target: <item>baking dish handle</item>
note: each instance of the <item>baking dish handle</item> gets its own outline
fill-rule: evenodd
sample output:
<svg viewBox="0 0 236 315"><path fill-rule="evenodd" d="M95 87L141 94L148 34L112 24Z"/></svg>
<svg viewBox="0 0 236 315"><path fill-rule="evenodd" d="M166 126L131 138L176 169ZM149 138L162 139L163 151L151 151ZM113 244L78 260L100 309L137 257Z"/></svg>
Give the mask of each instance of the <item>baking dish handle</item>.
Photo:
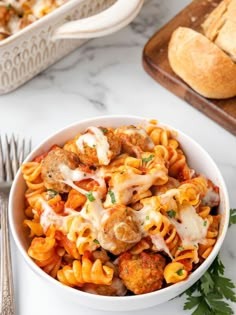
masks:
<svg viewBox="0 0 236 315"><path fill-rule="evenodd" d="M144 0L117 0L112 6L105 10L93 16L74 21L68 22L57 28L54 33L52 39L71 38L94 38L103 36L108 35L117 31L129 24L138 14L143 4Z"/></svg>

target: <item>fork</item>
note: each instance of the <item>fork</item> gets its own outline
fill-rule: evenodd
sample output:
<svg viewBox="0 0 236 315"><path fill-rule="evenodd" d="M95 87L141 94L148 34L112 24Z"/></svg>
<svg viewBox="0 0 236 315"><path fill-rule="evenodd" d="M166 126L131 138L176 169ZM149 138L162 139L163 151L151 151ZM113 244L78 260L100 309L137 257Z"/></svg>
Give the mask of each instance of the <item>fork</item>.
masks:
<svg viewBox="0 0 236 315"><path fill-rule="evenodd" d="M5 150L3 150L3 142L0 135L0 203L1 225L2 232L1 243L1 281L0 286L1 294L1 298L0 315L15 315L15 304L13 283L12 270L10 248L10 243L8 223L8 201L10 189L14 178L20 165L21 165L25 157L31 150L31 142L29 142L28 149L26 154L25 144L25 140L23 138L20 142L18 139L17 141L13 134L10 139L5 135Z"/></svg>

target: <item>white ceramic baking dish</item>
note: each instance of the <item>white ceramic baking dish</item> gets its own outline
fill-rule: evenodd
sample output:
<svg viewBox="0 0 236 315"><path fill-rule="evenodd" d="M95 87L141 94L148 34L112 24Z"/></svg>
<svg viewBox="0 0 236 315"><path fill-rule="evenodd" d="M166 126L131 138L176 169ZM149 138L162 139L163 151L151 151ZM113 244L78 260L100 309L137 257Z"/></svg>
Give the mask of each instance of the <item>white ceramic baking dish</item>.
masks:
<svg viewBox="0 0 236 315"><path fill-rule="evenodd" d="M0 95L12 91L63 57L67 54L80 46L88 39L110 34L122 28L132 21L138 13L142 6L144 0L69 0L67 3L18 32L0 42Z"/></svg>

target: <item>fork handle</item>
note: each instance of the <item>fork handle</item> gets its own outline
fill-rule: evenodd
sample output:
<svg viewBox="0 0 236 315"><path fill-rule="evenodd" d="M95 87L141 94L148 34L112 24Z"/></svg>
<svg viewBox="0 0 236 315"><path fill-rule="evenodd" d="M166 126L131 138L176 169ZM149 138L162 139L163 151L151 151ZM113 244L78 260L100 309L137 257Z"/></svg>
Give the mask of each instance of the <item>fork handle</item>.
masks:
<svg viewBox="0 0 236 315"><path fill-rule="evenodd" d="M1 302L0 315L15 315L15 309L14 292L12 274L11 256L10 251L10 245L8 225L8 220L7 216L8 210L8 197L4 195L0 195L1 220L2 237L1 246L1 282L0 286L1 292Z"/></svg>

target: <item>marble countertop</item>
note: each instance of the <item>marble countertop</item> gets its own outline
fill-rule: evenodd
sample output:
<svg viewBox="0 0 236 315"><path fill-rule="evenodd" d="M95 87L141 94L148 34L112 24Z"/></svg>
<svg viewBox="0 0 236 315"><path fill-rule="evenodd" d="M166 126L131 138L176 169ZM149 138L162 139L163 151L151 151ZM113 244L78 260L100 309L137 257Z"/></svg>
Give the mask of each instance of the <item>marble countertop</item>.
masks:
<svg viewBox="0 0 236 315"><path fill-rule="evenodd" d="M143 47L152 34L164 24L187 4L189 0L176 1L172 0L147 0L141 12L131 25L115 34L89 42L14 92L0 97L0 133L14 133L23 136L31 137L34 146L55 131L71 123L88 117L111 114L132 114L151 117L180 129L188 134L207 150L213 158L222 172L227 185L232 209L236 207L236 138L214 122L188 104L179 99L154 81L143 70L141 60ZM68 314L73 315L98 315L106 313L89 309L82 306L68 303L64 300L59 300L52 290L43 283L41 279L30 270L13 244L13 254L14 282L15 287L17 315L49 315L53 314L62 315ZM221 252L221 256L226 268L226 275L236 283L236 271L235 267L236 259L235 245L233 241L236 237L236 227L230 227ZM162 314L169 315L191 314L182 310L185 297L181 297L156 307L145 310L146 315ZM141 315L145 311L135 311L135 315ZM236 314L236 304L233 308Z"/></svg>

